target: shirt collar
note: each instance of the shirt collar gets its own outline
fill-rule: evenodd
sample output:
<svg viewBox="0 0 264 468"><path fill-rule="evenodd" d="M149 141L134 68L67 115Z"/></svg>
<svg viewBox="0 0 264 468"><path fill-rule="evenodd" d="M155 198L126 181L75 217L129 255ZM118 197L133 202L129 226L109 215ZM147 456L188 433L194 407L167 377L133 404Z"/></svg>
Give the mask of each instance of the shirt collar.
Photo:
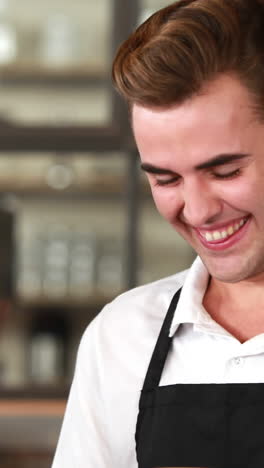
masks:
<svg viewBox="0 0 264 468"><path fill-rule="evenodd" d="M169 337L173 336L180 324L186 323L190 323L198 325L209 325L213 320L203 307L203 297L207 287L209 279L209 274L200 257L197 257L191 267L184 282L181 293L171 326Z"/></svg>
<svg viewBox="0 0 264 468"><path fill-rule="evenodd" d="M182 287L182 290L180 296L172 322L169 335L171 337L175 334L178 328L182 324L193 324L194 330L202 331L215 334L228 336L234 338L234 337L217 323L212 318L203 306L203 298L206 291L209 279L209 274L200 257L197 257L188 272ZM263 352L264 340L264 333L262 333L242 344L237 340L235 340L235 352L237 353L238 349L249 355L259 352Z"/></svg>

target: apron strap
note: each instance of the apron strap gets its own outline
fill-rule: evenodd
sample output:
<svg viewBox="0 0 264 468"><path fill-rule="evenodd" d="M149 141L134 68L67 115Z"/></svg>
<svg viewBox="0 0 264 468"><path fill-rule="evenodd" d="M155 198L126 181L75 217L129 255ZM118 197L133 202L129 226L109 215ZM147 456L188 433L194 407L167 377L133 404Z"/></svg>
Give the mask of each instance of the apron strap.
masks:
<svg viewBox="0 0 264 468"><path fill-rule="evenodd" d="M162 373L170 346L173 337L169 337L169 333L171 325L182 288L180 288L174 295L172 299L165 318L161 329L159 335L157 342L152 355L148 369L145 379L142 391L148 391L158 386L161 378Z"/></svg>

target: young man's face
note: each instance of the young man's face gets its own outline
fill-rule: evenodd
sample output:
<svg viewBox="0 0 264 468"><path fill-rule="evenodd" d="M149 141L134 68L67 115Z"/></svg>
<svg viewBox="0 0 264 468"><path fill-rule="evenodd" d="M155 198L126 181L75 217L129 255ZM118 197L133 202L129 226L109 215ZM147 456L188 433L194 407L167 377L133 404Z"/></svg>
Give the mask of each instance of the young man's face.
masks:
<svg viewBox="0 0 264 468"><path fill-rule="evenodd" d="M236 282L262 274L264 279L264 124L257 119L252 108L252 98L246 88L234 77L223 75L206 87L200 95L194 97L180 105L164 109L151 109L135 105L133 109L133 128L143 167L147 174L156 206L159 211L199 254L212 276L222 281Z"/></svg>

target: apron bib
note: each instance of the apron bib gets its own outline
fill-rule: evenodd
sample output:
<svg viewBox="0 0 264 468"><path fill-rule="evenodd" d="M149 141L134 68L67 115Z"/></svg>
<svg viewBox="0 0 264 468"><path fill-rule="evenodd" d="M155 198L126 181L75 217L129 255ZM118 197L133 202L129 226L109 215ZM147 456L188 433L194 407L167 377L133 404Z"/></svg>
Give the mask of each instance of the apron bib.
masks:
<svg viewBox="0 0 264 468"><path fill-rule="evenodd" d="M179 290L173 298L162 326L148 369L141 394L136 430L136 449L139 468L180 468L184 467L217 468L264 468L264 383L214 384L182 384L159 386L161 376L172 339L168 334L180 294Z"/></svg>

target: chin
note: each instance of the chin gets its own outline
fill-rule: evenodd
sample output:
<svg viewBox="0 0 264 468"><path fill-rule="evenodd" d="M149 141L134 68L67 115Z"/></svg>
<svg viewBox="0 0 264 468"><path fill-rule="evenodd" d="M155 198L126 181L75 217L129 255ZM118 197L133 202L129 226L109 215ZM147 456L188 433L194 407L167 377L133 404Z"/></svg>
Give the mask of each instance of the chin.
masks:
<svg viewBox="0 0 264 468"><path fill-rule="evenodd" d="M246 268L242 269L240 264L238 269L237 267L238 265L234 266L230 265L229 266L224 262L222 262L226 264L220 265L214 265L210 262L205 261L207 260L202 259L210 275L215 279L221 282L228 283L237 283L247 279L254 275Z"/></svg>
<svg viewBox="0 0 264 468"><path fill-rule="evenodd" d="M257 277L264 276L263 267L259 268L249 268L249 265L244 265L244 269L240 263L238 270L237 265L232 267L227 265L223 268L208 264L211 262L204 262L205 265L210 275L215 279L221 282L228 283L236 283L252 279Z"/></svg>

